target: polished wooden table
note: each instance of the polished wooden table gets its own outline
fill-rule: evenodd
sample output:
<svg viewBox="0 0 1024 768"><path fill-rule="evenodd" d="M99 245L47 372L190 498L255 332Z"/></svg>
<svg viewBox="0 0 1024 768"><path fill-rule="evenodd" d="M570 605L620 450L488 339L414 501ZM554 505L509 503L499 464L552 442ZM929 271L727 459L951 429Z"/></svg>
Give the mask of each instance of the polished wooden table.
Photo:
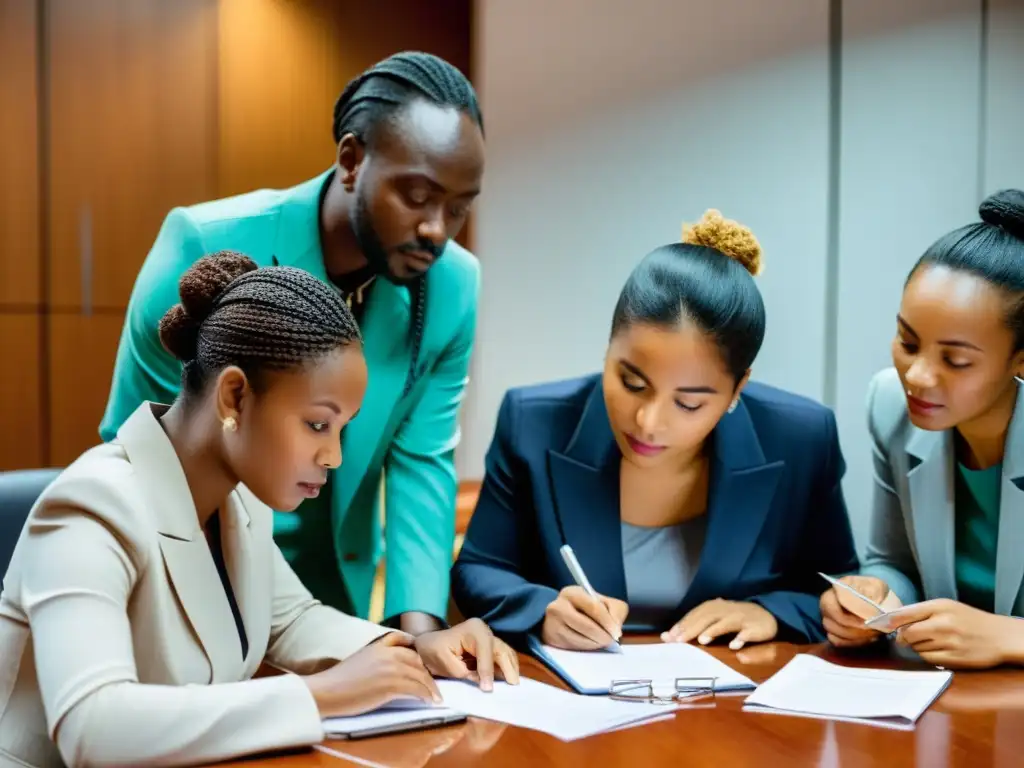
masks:
<svg viewBox="0 0 1024 768"><path fill-rule="evenodd" d="M957 672L949 688L921 718L913 731L899 731L873 726L741 711L743 695L720 695L711 703L697 703L676 712L672 719L567 743L537 732L476 720L448 728L352 742L329 741L311 751L229 763L250 768L339 768L352 765L387 768L501 766L589 766L643 768L658 766L707 766L717 768L780 766L922 768L1024 766L1024 671L1004 670L989 672ZM826 647L773 643L734 653L721 646L710 651L757 682L765 680L797 653L806 652L849 665L921 669L892 655L867 654L839 656ZM521 657L524 675L559 686L559 680L531 658Z"/></svg>

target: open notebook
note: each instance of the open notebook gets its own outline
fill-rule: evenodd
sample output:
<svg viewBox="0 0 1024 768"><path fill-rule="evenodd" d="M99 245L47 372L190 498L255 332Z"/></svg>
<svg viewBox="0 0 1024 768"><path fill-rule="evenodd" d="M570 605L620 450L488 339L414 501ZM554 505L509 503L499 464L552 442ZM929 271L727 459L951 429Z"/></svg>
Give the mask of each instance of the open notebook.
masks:
<svg viewBox="0 0 1024 768"><path fill-rule="evenodd" d="M799 654L755 690L745 701L744 710L855 722L905 730L913 729L918 719L949 685L953 673L946 671L901 671L844 667L807 654Z"/></svg>
<svg viewBox="0 0 1024 768"><path fill-rule="evenodd" d="M568 651L545 645L532 635L529 639L529 651L560 677L578 693L589 695L609 695L612 680L631 680L644 679L671 684L677 678L716 678L715 691L720 692L753 690L756 686L750 679L736 671L701 648L688 644L666 643L623 645L620 651Z"/></svg>

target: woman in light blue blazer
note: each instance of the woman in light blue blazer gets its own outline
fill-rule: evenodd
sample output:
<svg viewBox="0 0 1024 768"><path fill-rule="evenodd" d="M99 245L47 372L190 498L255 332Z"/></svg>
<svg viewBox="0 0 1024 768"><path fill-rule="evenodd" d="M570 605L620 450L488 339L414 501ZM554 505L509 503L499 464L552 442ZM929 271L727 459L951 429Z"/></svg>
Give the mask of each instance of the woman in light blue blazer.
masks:
<svg viewBox="0 0 1024 768"><path fill-rule="evenodd" d="M887 628L900 627L899 638L929 662L948 667L982 668L1024 661L1024 578L1024 400L1018 396L1024 368L1024 192L1010 189L987 198L979 207L982 221L959 228L935 242L913 268L906 283L896 321L892 369L881 371L870 383L868 417L874 452L875 492L868 552L861 575L847 578L853 586L888 609L924 600L901 613ZM848 593L832 588L821 597L823 621L831 642L839 646L860 645L882 636L864 626L864 611Z"/></svg>

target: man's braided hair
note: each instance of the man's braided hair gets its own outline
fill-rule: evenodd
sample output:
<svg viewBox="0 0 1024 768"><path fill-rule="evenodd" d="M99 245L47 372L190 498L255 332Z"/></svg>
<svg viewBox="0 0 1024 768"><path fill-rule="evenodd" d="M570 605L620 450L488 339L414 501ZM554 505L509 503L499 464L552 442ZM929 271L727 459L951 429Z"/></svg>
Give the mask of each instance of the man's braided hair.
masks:
<svg viewBox="0 0 1024 768"><path fill-rule="evenodd" d="M352 134L364 145L372 148L378 127L396 114L399 109L418 98L468 114L483 131L483 122L475 90L467 78L452 64L436 56L422 52L408 51L396 54L379 62L348 83L335 105L333 116L333 138L337 145L346 134ZM410 331L412 354L405 389L406 394L413 384L423 333L426 311L426 291L424 277L409 284L413 320Z"/></svg>
<svg viewBox="0 0 1024 768"><path fill-rule="evenodd" d="M260 268L248 257L238 252L222 251L200 258L182 276L179 282L180 303L172 307L161 320L159 327L160 339L167 350L183 363L182 387L186 396L200 393L209 380L225 367L238 366L255 385L262 370L295 368L318 360L339 347L361 343L360 333L352 313L335 290L306 271L289 267Z"/></svg>

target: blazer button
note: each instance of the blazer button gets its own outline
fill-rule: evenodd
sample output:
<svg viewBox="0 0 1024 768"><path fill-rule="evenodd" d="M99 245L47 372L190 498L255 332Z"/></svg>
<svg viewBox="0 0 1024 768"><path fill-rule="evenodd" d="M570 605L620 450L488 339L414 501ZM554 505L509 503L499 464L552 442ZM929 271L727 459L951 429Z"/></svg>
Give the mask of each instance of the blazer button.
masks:
<svg viewBox="0 0 1024 768"><path fill-rule="evenodd" d="M343 562L356 562L359 558L356 553L345 553L343 556Z"/></svg>

